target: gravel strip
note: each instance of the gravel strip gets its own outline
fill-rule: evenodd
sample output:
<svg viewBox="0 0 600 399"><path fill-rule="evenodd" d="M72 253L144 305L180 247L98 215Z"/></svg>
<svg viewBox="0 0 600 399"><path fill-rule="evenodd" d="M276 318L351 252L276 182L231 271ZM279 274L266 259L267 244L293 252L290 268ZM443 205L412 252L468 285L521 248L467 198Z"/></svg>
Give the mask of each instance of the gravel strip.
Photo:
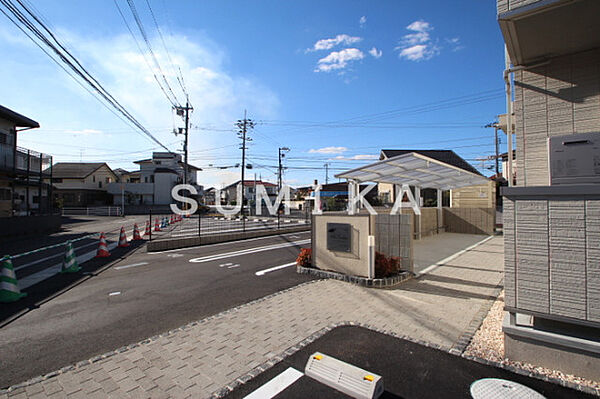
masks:
<svg viewBox="0 0 600 399"><path fill-rule="evenodd" d="M600 382L588 380L580 377L541 367L526 363L516 362L510 361L504 358L504 342L502 330L502 323L504 316L504 291L502 291L490 310L479 329L473 337L470 344L465 351L464 355L477 357L526 370L530 372L538 373L548 377L570 382L595 389L600 389Z"/></svg>

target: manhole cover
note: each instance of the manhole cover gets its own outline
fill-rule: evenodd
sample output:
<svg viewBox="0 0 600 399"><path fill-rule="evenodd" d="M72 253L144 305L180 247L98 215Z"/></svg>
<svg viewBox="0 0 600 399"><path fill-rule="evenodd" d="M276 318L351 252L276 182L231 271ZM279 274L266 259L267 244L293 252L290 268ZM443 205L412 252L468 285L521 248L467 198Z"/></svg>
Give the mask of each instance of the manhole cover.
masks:
<svg viewBox="0 0 600 399"><path fill-rule="evenodd" d="M527 399L545 399L544 396L526 386L508 380L492 378L486 378L478 380L471 384L470 390L471 394L474 399Z"/></svg>

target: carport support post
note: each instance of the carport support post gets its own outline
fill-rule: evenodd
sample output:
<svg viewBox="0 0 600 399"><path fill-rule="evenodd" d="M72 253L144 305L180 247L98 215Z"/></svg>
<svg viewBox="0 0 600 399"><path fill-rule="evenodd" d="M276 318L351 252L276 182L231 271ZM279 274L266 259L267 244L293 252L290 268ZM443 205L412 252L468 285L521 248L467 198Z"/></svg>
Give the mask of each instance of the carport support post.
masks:
<svg viewBox="0 0 600 399"><path fill-rule="evenodd" d="M419 186L415 186L415 200L419 208L419 210L422 206L421 189ZM422 232L422 215L416 215L414 216L416 217L418 216L418 232L417 236L419 240L421 240Z"/></svg>
<svg viewBox="0 0 600 399"><path fill-rule="evenodd" d="M368 278L370 279L374 279L375 277L375 236L369 234L368 239Z"/></svg>
<svg viewBox="0 0 600 399"><path fill-rule="evenodd" d="M442 190L438 188L436 191L437 193L437 200L436 204L437 210L437 233L439 234L441 229L443 225L443 219L442 198Z"/></svg>

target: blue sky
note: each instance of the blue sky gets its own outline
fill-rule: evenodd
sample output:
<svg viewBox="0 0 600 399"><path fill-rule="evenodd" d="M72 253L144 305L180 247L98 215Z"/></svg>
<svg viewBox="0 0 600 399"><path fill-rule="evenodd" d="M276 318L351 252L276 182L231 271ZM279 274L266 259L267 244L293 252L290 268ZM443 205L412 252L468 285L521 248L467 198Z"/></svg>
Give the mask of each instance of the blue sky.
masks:
<svg viewBox="0 0 600 399"><path fill-rule="evenodd" d="M200 183L208 187L239 180L240 168L216 169L237 164L241 156L233 124L247 108L249 117L258 121L247 156L254 169L248 172L274 182L278 147L291 147L286 163L285 181L294 186L325 180L324 162L330 164L330 175L368 162L384 148L451 149L481 168L474 159L494 153L493 130L482 127L504 111L505 101L502 93L503 43L496 20L495 1L318 1L183 1L149 0L167 45L164 49L145 0L134 1L163 71L179 100L184 99L175 77L180 67L193 106L190 162L206 170L199 174ZM107 161L112 168L137 169L131 161L148 157L157 146L118 119L65 73L0 14L0 52L6 55L0 69L4 77L0 90L2 104L39 121L43 128L20 133L18 145L55 155L55 161ZM69 49L128 110L163 143L173 150L181 149L180 138L172 134L173 127L183 126L153 78L148 53L125 0L116 0L145 53L141 54L112 0L73 1L37 0L34 6ZM507 144L502 136L502 151Z"/></svg>

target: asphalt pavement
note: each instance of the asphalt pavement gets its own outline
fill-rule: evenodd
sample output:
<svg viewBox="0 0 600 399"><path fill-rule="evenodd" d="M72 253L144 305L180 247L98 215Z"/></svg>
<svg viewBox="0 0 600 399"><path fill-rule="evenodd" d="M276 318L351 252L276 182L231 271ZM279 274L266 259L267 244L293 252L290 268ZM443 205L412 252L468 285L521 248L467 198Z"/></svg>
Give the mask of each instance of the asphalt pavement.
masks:
<svg viewBox="0 0 600 399"><path fill-rule="evenodd" d="M117 261L99 265L92 261L85 265L80 276L61 276L71 280L71 285L49 297L40 292L41 301L32 303L0 329L0 349L2 366L0 370L0 387L4 387L146 338L310 280L309 276L296 274L293 263L301 247L310 246L310 232L302 232L163 252L147 253L145 247L133 248L126 252L117 252ZM39 284L35 289L42 290L47 284Z"/></svg>
<svg viewBox="0 0 600 399"><path fill-rule="evenodd" d="M471 398L470 385L481 378L498 378L524 385L548 398L592 398L593 396L551 383L473 361L436 349L359 327L338 327L233 391L227 398L242 398L254 392L291 368L302 373L309 358L314 352L320 352L383 377L385 391L380 398ZM265 396L275 398L347 398L350 397L309 377L302 375L299 379L287 386L280 381L278 385L279 393ZM495 396L490 391L488 397L510 397L508 396ZM271 389L272 394L278 389Z"/></svg>

